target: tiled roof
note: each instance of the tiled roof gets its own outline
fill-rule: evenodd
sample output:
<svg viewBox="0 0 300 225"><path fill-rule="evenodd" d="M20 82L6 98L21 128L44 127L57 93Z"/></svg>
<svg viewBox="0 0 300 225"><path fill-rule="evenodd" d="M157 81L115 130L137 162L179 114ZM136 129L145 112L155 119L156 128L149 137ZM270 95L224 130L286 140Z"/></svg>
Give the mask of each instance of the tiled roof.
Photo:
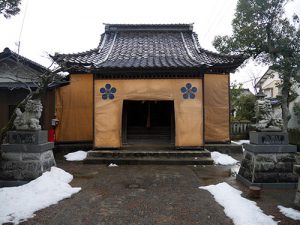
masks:
<svg viewBox="0 0 300 225"><path fill-rule="evenodd" d="M19 62L23 64L28 66L37 71L42 72L48 71L48 69L42 65L31 60L25 57L20 55L21 54L16 53L8 48L7 47L2 51L4 52L0 52L0 59L1 61L5 59L11 59L17 62Z"/></svg>
<svg viewBox="0 0 300 225"><path fill-rule="evenodd" d="M0 89L11 89L26 88L28 87L33 88L37 87L36 83L32 82L35 78L36 75L40 75L46 73L51 72L50 70L40 64L33 61L13 51L6 47L0 54L0 68L4 68L8 70L10 69L14 72L11 75L10 70L6 75L5 79L0 72ZM61 81L57 82L50 83L48 86L49 89L51 89L69 84L69 76L65 76ZM16 63L20 63L26 67L21 67L22 71L15 71L13 65L11 68L7 68L7 60L11 60ZM27 67L32 68L33 70L26 70ZM6 77L11 77L15 79L12 79ZM16 79L20 81L16 81Z"/></svg>
<svg viewBox="0 0 300 225"><path fill-rule="evenodd" d="M218 54L202 49L199 44L197 36L193 31L193 24L157 25L133 25L107 24L105 28L105 33L102 34L100 43L97 48L84 52L75 54L55 54L54 59L58 64L62 64L81 66L86 68L101 69L107 68L111 69L132 68L208 68L216 66L220 67L225 66L230 67L234 69L240 65L244 60L241 56L231 56Z"/></svg>

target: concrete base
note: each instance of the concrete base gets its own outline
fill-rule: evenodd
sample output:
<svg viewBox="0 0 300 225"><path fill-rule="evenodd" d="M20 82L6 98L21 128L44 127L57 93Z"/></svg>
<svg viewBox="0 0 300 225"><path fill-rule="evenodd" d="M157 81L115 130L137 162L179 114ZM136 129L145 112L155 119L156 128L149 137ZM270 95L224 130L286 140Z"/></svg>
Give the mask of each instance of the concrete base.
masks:
<svg viewBox="0 0 300 225"><path fill-rule="evenodd" d="M297 186L297 182L287 183L253 183L241 176L242 175L237 174L236 179L243 184L248 187L252 186L256 186L261 188L264 189L296 189Z"/></svg>
<svg viewBox="0 0 300 225"><path fill-rule="evenodd" d="M293 153L297 152L297 146L293 145L265 145L247 144L246 143L243 145L245 149L246 150L250 152L257 153Z"/></svg>
<svg viewBox="0 0 300 225"><path fill-rule="evenodd" d="M3 182L2 183L12 184L25 183L38 177L45 171L49 171L51 167L56 165L52 149L54 147L53 143L45 142L47 139L47 131L20 131L20 135L17 131L9 131L8 134L9 138L7 139L13 143L5 144L1 145L1 155L0 178Z"/></svg>
<svg viewBox="0 0 300 225"><path fill-rule="evenodd" d="M287 144L288 142L288 137L286 133L280 132L250 132L250 144L244 144L245 152L244 150L243 158L237 179L248 186L252 185L264 188L295 188L298 178L293 172L293 167L296 162L296 158L295 155L297 150L296 146Z"/></svg>
<svg viewBox="0 0 300 225"><path fill-rule="evenodd" d="M241 145L233 144L235 143L232 143L228 144L206 144L205 143L204 148L211 152L216 151L223 153L227 153L225 154L232 153L242 153L243 151L243 149Z"/></svg>

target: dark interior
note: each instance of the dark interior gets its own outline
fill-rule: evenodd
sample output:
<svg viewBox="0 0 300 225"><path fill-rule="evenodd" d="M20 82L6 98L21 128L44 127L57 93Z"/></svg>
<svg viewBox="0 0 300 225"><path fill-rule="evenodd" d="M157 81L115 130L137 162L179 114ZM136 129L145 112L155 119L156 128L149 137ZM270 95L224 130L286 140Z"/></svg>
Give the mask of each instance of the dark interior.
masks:
<svg viewBox="0 0 300 225"><path fill-rule="evenodd" d="M126 144L170 144L170 145L174 143L175 132L174 125L175 125L174 118L174 101L128 101L123 102L123 143Z"/></svg>

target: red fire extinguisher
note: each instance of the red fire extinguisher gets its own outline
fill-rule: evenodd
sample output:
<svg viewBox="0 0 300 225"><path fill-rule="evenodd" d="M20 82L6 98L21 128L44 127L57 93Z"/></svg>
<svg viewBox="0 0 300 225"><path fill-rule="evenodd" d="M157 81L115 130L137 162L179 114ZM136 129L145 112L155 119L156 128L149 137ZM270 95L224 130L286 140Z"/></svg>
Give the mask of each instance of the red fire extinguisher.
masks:
<svg viewBox="0 0 300 225"><path fill-rule="evenodd" d="M52 127L48 132L48 141L51 142L55 142L55 128Z"/></svg>
<svg viewBox="0 0 300 225"><path fill-rule="evenodd" d="M55 118L56 119L52 119L51 121L51 125L52 127L48 132L48 141L51 142L55 142L56 138L55 137L55 129L58 124L59 120Z"/></svg>

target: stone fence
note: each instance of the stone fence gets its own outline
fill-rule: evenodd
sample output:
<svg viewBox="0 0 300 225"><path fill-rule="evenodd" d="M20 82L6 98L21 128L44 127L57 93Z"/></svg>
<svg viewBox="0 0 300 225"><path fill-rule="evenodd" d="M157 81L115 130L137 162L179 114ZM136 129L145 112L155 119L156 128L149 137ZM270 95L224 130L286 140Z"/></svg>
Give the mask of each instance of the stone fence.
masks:
<svg viewBox="0 0 300 225"><path fill-rule="evenodd" d="M231 139L248 139L249 137L249 132L251 124L250 121L241 121L237 122L231 122Z"/></svg>

